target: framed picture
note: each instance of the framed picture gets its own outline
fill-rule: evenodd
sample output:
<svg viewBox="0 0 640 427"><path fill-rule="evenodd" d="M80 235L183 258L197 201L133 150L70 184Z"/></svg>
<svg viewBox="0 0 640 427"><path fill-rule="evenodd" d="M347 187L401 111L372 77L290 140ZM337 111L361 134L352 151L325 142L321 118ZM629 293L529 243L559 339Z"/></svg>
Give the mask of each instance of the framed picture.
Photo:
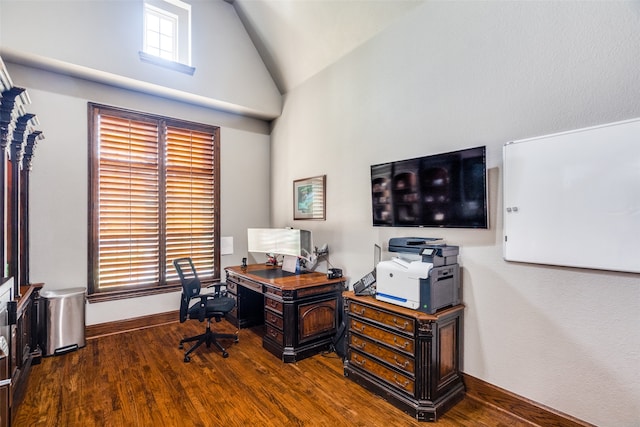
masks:
<svg viewBox="0 0 640 427"><path fill-rule="evenodd" d="M325 194L326 175L297 180L294 180L293 185L294 215L294 220L303 220L307 219L316 220L325 220Z"/></svg>

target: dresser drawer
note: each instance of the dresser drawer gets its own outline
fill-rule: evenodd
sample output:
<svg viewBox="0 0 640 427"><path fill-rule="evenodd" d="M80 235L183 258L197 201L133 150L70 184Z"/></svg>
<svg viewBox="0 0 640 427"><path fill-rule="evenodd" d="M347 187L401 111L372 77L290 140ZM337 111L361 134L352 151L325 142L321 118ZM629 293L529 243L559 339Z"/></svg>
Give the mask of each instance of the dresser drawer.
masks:
<svg viewBox="0 0 640 427"><path fill-rule="evenodd" d="M371 306L361 304L357 302L351 301L349 303L349 313L353 316L357 316L389 327L399 332L405 333L409 335L413 335L415 330L415 323L414 319L394 313L389 313Z"/></svg>
<svg viewBox="0 0 640 427"><path fill-rule="evenodd" d="M410 355L415 355L415 339L393 333L379 327L354 319L350 319L350 330L352 333L356 333L371 339L371 340L384 343L394 349L405 352Z"/></svg>
<svg viewBox="0 0 640 427"><path fill-rule="evenodd" d="M349 361L353 367L354 366L364 370L390 385L392 387L410 395L414 397L415 391L415 380L410 376L401 374L377 362L373 359L355 351L349 351Z"/></svg>
<svg viewBox="0 0 640 427"><path fill-rule="evenodd" d="M349 338L349 345L353 348L367 355L370 355L382 360L392 366L402 370L411 376L415 376L415 362L413 357L402 353L393 351L386 347L378 344L365 338L355 334L351 334Z"/></svg>
<svg viewBox="0 0 640 427"><path fill-rule="evenodd" d="M281 314L283 313L283 303L280 301L266 297L265 298L265 308L269 308L269 309Z"/></svg>
<svg viewBox="0 0 640 427"><path fill-rule="evenodd" d="M257 292L262 293L263 289L262 290L262 285L246 278L241 276L236 276L234 275L232 280L237 281L240 285L253 290Z"/></svg>
<svg viewBox="0 0 640 427"><path fill-rule="evenodd" d="M275 327L280 330L283 330L283 317L269 310L265 310L265 322L269 325L271 325Z"/></svg>
<svg viewBox="0 0 640 427"><path fill-rule="evenodd" d="M229 280L226 283L226 285L227 291L236 295L237 295L237 283Z"/></svg>
<svg viewBox="0 0 640 427"><path fill-rule="evenodd" d="M271 325L270 324L266 324L266 331L265 338L268 338L277 343L281 346L284 345L284 336L282 332Z"/></svg>

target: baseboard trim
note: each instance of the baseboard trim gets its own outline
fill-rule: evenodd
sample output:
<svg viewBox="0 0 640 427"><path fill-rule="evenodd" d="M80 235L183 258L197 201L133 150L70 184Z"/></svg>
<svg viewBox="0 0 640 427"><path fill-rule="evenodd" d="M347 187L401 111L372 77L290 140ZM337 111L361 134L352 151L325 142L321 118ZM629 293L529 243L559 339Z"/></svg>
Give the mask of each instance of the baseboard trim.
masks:
<svg viewBox="0 0 640 427"><path fill-rule="evenodd" d="M506 412L532 424L534 426L575 427L595 427L595 426L566 414L540 404L474 377L463 373L463 379L466 390L466 396Z"/></svg>
<svg viewBox="0 0 640 427"><path fill-rule="evenodd" d="M100 337L133 331L178 322L179 318L179 311L161 313L135 318L86 326L85 331L86 340L92 339Z"/></svg>

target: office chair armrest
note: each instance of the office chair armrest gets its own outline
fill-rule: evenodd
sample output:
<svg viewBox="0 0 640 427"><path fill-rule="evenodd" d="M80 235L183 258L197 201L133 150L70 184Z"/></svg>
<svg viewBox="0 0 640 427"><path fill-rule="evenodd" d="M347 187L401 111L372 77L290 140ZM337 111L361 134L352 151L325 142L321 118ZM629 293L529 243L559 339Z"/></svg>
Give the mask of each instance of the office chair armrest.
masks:
<svg viewBox="0 0 640 427"><path fill-rule="evenodd" d="M226 283L221 282L217 282L207 286L207 288L211 288L212 287L214 288L214 292L212 294L216 296L226 296L227 292L226 287ZM224 285L225 289L221 290L221 289Z"/></svg>

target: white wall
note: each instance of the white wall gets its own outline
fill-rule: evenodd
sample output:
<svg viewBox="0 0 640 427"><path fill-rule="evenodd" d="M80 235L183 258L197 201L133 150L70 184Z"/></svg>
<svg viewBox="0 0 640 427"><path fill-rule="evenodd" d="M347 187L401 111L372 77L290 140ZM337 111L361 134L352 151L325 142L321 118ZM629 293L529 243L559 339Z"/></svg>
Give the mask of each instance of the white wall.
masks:
<svg viewBox="0 0 640 427"><path fill-rule="evenodd" d="M354 281L371 269L374 243L385 246L391 236L416 236L444 237L450 244L459 245L465 308L463 372L599 426L640 426L640 275L513 263L502 259L502 145L511 140L639 117L640 2L427 2L385 32L285 96L283 114L274 124L272 134L272 225L312 229L316 243L329 243L330 261ZM479 145L487 145L491 224L488 230L377 228L371 226L370 165ZM327 174L327 221L292 221L292 180ZM603 171L615 174L615 165L603 165Z"/></svg>
<svg viewBox="0 0 640 427"><path fill-rule="evenodd" d="M41 61L61 67L72 64L86 72L97 70L102 74L116 76L122 81L131 80L144 82L151 85L182 91L203 102L212 99L228 108L270 118L277 116L281 109L281 96L234 10L232 5L221 0L186 0L192 7L192 32L198 36L192 38L192 65L196 70L193 76L144 62L139 59L139 52L142 48L143 0L29 0L0 0L0 45L5 61L11 56L19 56L22 60Z"/></svg>

